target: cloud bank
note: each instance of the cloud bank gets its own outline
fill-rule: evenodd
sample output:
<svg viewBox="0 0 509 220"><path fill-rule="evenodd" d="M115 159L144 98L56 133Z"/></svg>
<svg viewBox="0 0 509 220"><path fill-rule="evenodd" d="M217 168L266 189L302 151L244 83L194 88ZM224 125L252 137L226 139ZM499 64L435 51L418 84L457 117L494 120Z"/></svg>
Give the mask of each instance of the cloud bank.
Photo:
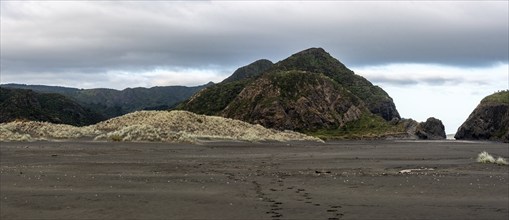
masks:
<svg viewBox="0 0 509 220"><path fill-rule="evenodd" d="M494 64L490 66L472 67L465 68L463 67L439 65L435 64L421 64L399 63L394 64L356 67L351 67L356 73L363 76L375 84L379 84L395 86L413 86L419 84L423 84L433 86L447 86L463 84L473 86L498 85L495 87L500 87L507 86L509 74L509 63L502 63Z"/></svg>
<svg viewBox="0 0 509 220"><path fill-rule="evenodd" d="M372 66L396 63L428 63L457 66L489 66L499 62L508 63L508 2L503 1L475 2L353 2L349 1L327 2L234 2L227 1L187 2L162 1L152 2L137 1L133 2L72 1L39 2L1 1L1 62L2 78L11 75L33 77L40 73L63 74L77 76L115 72L144 73L158 70L193 69L197 71L217 70L217 77L225 77L236 68L261 58L267 58L277 62L291 54L309 47L323 47L348 66Z"/></svg>

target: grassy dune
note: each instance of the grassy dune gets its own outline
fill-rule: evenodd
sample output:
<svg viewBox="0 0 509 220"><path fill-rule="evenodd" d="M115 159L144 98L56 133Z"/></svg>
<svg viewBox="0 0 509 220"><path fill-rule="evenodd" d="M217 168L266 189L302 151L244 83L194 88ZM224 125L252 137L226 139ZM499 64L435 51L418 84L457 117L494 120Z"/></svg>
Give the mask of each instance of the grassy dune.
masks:
<svg viewBox="0 0 509 220"><path fill-rule="evenodd" d="M289 131L279 131L265 128L259 125L255 125L237 120L230 119L214 116L205 116L183 111L139 111L88 126L84 127L80 127L42 122L22 121L18 121L0 124L0 141L27 141L36 140L67 139L88 138L96 140L119 141L145 141L168 142L196 142L203 139L224 140L257 141L289 141L294 140L317 141L322 141L320 139L295 132Z"/></svg>

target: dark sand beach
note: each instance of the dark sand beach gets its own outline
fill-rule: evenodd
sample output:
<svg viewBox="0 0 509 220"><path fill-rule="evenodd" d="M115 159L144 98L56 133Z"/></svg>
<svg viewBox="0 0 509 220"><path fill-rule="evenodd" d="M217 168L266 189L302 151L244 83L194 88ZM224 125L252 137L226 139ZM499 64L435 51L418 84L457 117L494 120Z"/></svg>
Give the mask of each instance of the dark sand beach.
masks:
<svg viewBox="0 0 509 220"><path fill-rule="evenodd" d="M509 216L509 166L476 163L477 153L485 150L493 155L509 158L508 144L485 142L430 141L353 141L318 143L266 143L210 142L197 145L156 143L121 143L75 141L71 142L30 142L0 143L0 195L0 219L9 219L500 219L507 220ZM406 169L415 169L408 173L398 173Z"/></svg>

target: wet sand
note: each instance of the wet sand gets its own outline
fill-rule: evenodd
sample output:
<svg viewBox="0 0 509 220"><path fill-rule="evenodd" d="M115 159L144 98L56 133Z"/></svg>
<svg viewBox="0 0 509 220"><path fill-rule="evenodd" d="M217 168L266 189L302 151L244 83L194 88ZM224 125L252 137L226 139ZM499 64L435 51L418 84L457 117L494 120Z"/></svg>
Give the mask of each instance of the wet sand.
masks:
<svg viewBox="0 0 509 220"><path fill-rule="evenodd" d="M283 219L509 219L509 166L476 163L475 159L478 153L485 150L494 155L509 158L509 145L500 143L480 142L432 141L359 141L329 142L324 144L308 143L258 143L210 142L197 145L149 143L116 143L77 141L67 142L0 143L0 219ZM406 173L397 173L405 169L421 169Z"/></svg>

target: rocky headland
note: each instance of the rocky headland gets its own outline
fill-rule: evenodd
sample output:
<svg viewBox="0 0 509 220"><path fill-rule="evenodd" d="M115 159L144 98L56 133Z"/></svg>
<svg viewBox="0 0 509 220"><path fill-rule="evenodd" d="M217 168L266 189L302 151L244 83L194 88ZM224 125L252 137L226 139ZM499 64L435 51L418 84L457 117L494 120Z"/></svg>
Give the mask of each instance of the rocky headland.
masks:
<svg viewBox="0 0 509 220"><path fill-rule="evenodd" d="M509 142L509 90L498 92L484 98L469 116L465 122L458 128L455 138L461 140L485 140Z"/></svg>
<svg viewBox="0 0 509 220"><path fill-rule="evenodd" d="M438 120L431 119L426 122L413 124L408 120L402 120L391 97L385 91L354 72L321 48L310 48L294 54L283 60L271 65L270 61L260 60L238 69L233 75L223 82L204 89L196 94L177 108L201 114L214 115L236 119L280 130L290 130L307 133L325 139L357 139L394 137L403 138L438 139L445 138L445 133L442 123Z"/></svg>

